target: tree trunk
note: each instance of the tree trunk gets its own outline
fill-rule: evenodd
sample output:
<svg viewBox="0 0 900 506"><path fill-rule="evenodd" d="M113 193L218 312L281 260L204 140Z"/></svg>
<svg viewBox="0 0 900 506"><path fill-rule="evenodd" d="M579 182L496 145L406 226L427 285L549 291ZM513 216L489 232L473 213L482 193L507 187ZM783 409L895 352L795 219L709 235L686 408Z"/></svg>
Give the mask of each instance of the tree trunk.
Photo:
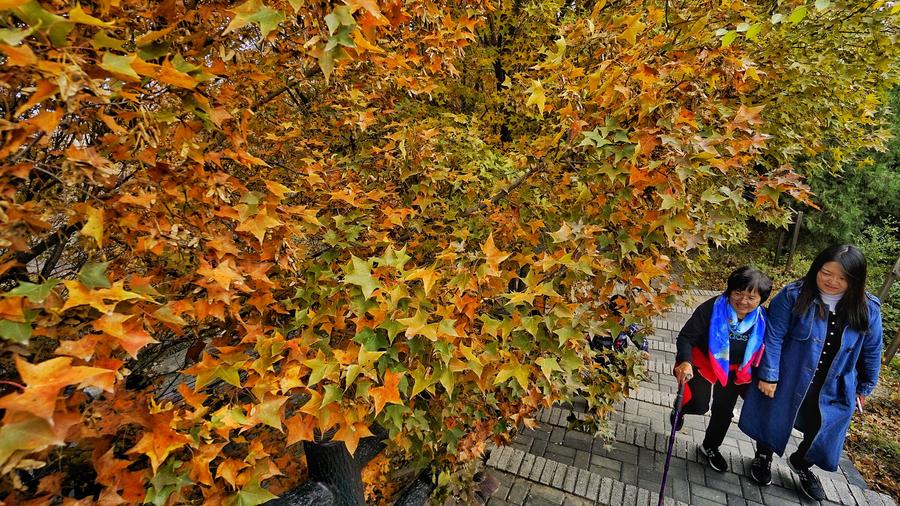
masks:
<svg viewBox="0 0 900 506"><path fill-rule="evenodd" d="M343 442L328 441L320 443L305 442L304 447L307 458L309 481L322 483L333 493L335 506L365 506L363 482L362 484L360 469Z"/></svg>

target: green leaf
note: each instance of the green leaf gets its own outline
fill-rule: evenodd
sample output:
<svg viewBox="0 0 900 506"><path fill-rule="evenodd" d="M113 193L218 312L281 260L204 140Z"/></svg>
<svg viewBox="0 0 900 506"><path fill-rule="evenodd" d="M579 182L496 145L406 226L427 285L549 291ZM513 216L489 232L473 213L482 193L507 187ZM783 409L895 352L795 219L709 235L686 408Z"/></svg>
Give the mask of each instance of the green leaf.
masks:
<svg viewBox="0 0 900 506"><path fill-rule="evenodd" d="M380 287L378 281L372 276L369 264L365 261L352 254L351 260L350 273L344 277L344 283L347 283L359 286L367 299L370 298L374 291Z"/></svg>
<svg viewBox="0 0 900 506"><path fill-rule="evenodd" d="M777 24L784 20L784 15L780 13L777 13L772 16L770 20L772 24Z"/></svg>
<svg viewBox="0 0 900 506"><path fill-rule="evenodd" d="M807 15L807 10L806 6L801 5L794 9L788 18L788 22L789 22L795 25L802 21Z"/></svg>
<svg viewBox="0 0 900 506"><path fill-rule="evenodd" d="M136 71L131 67L131 63L135 60L135 55L122 56L107 52L103 56L102 60L99 66L108 71L115 74L129 77L139 81L140 78Z"/></svg>
<svg viewBox="0 0 900 506"><path fill-rule="evenodd" d="M709 202L716 204L720 203L728 199L727 197L721 193L720 189L713 187L711 187L704 191L700 198L704 201Z"/></svg>
<svg viewBox="0 0 900 506"><path fill-rule="evenodd" d="M721 43L721 48L727 48L733 43L737 36L737 32L729 30L722 38Z"/></svg>
<svg viewBox="0 0 900 506"><path fill-rule="evenodd" d="M340 27L353 27L357 24L348 6L338 6L329 14L325 17L325 21L329 29L329 34L333 36Z"/></svg>
<svg viewBox="0 0 900 506"><path fill-rule="evenodd" d="M828 0L816 0L815 5L816 9L821 12L827 10L830 6L832 1Z"/></svg>
<svg viewBox="0 0 900 506"><path fill-rule="evenodd" d="M235 16L226 28L224 33L235 31L252 23L257 24L263 38L276 29L285 18L284 14L280 11L276 10L264 5L261 0L249 0L233 10Z"/></svg>
<svg viewBox="0 0 900 506"><path fill-rule="evenodd" d="M234 506L257 506L266 502L278 498L273 494L259 485L258 481L254 481L249 484L244 486L236 495L229 499L229 503Z"/></svg>
<svg viewBox="0 0 900 506"><path fill-rule="evenodd" d="M91 262L84 265L78 273L78 278L83 284L89 288L110 288L111 284L106 275L105 272L109 262L101 262L95 263Z"/></svg>
<svg viewBox="0 0 900 506"><path fill-rule="evenodd" d="M54 287L60 283L60 279L50 279L40 285L27 282L21 282L17 287L3 295L8 296L21 296L26 297L31 301L37 303L42 303Z"/></svg>
<svg viewBox="0 0 900 506"><path fill-rule="evenodd" d="M62 17L52 13L44 9L37 0L32 0L27 3L17 8L15 13L31 27L37 31L45 33L53 45L59 47L67 45L67 37L74 27L74 24Z"/></svg>
<svg viewBox="0 0 900 506"><path fill-rule="evenodd" d="M166 463L160 468L150 481L151 486L147 490L143 503L150 503L156 506L162 506L166 504L170 495L186 485L192 483L186 473L182 474L177 474L174 469L181 466L182 462L175 459L168 459Z"/></svg>
<svg viewBox="0 0 900 506"><path fill-rule="evenodd" d="M755 40L762 29L763 25L762 23L755 23L748 30L745 35L749 40Z"/></svg>
<svg viewBox="0 0 900 506"><path fill-rule="evenodd" d="M113 49L123 51L123 47L126 42L112 37L105 31L98 31L90 42L95 49Z"/></svg>
<svg viewBox="0 0 900 506"><path fill-rule="evenodd" d="M12 46L16 46L20 44L22 40L31 34L35 30L32 28L19 30L13 29L0 29L0 41Z"/></svg>
<svg viewBox="0 0 900 506"><path fill-rule="evenodd" d="M736 32L741 33L747 32L750 28L750 24L746 22L741 22L743 23L739 23L736 27Z"/></svg>
<svg viewBox="0 0 900 506"><path fill-rule="evenodd" d="M21 344L27 344L32 332L32 328L30 323L23 323L6 320L0 320L0 338Z"/></svg>
<svg viewBox="0 0 900 506"><path fill-rule="evenodd" d="M541 357L535 361L537 365L541 368L542 372L547 380L550 381L552 372L557 371L562 371L562 369L559 365L558 361L552 357Z"/></svg>

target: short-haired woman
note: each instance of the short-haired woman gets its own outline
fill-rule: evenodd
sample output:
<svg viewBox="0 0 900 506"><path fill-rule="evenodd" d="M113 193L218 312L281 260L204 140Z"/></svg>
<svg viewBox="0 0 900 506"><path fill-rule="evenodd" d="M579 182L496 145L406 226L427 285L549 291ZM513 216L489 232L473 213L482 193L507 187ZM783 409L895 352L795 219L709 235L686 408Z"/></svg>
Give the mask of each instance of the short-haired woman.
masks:
<svg viewBox="0 0 900 506"><path fill-rule="evenodd" d="M704 458L712 469L722 473L728 469L728 463L719 450L731 423L736 402L751 381L753 368L759 361L764 351L764 338L766 327L765 311L760 305L771 295L772 279L754 267L741 267L729 275L724 293L708 300L698 307L680 331L676 341L677 346L676 365L673 372L679 383L685 383L683 414L704 414L710 410L710 397L712 401L711 418L703 442L698 448L698 454Z"/></svg>
<svg viewBox="0 0 900 506"><path fill-rule="evenodd" d="M769 321L765 340L766 352L757 370L758 388L749 389L739 423L740 429L757 441L757 452L751 467L751 477L763 486L771 483L771 463L773 451L782 456L793 427L803 432L803 440L787 461L799 478L802 492L813 500L823 500L824 494L821 483L811 469L812 464L829 471L836 471L854 408L862 407L878 381L882 348L882 318L878 299L865 291L867 268L863 252L851 245L836 245L825 249L816 257L804 278L788 285L773 299L769 307Z"/></svg>

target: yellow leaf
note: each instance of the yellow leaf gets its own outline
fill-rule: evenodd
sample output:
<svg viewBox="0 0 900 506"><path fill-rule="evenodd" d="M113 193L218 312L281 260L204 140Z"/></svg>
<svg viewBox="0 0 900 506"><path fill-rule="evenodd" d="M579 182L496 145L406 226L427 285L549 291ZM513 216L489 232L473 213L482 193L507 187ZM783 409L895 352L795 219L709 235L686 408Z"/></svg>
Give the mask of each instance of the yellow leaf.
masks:
<svg viewBox="0 0 900 506"><path fill-rule="evenodd" d="M532 85L529 89L530 93L529 97L526 103L526 106L530 106L535 105L542 117L546 99L544 90L541 81L537 80L533 81Z"/></svg>
<svg viewBox="0 0 900 506"><path fill-rule="evenodd" d="M87 219L85 224L81 230L81 234L94 238L99 247L103 247L104 213L102 209L97 209L90 206L86 206L85 211L87 215Z"/></svg>
<svg viewBox="0 0 900 506"><path fill-rule="evenodd" d="M105 22L86 13L84 11L78 3L76 6L69 11L69 21L82 24L101 27L110 27L114 26L114 22Z"/></svg>
<svg viewBox="0 0 900 506"><path fill-rule="evenodd" d="M642 13L637 13L633 15L626 17L624 23L627 27L620 36L632 45L636 45L637 34L643 30L645 26L640 20Z"/></svg>
<svg viewBox="0 0 900 506"><path fill-rule="evenodd" d="M197 81L190 75L179 71L172 66L168 59L163 62L157 78L157 79L162 82L170 85L188 89L192 89L196 87Z"/></svg>

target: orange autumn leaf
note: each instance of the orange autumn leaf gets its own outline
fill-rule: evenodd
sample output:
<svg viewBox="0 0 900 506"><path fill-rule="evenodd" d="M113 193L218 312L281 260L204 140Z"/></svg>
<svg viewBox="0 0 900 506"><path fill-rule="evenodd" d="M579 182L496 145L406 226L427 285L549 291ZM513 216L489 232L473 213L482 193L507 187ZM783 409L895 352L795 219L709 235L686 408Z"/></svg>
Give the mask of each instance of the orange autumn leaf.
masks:
<svg viewBox="0 0 900 506"><path fill-rule="evenodd" d="M80 387L93 386L112 393L115 380L115 371L96 367L72 366L72 357L58 357L33 365L16 355L16 365L23 382L26 387L21 393L17 392L0 398L0 408L17 412L26 412L47 420L52 420L58 395L62 388L74 384Z"/></svg>
<svg viewBox="0 0 900 506"><path fill-rule="evenodd" d="M296 414L283 422L287 427L287 437L286 444L290 446L300 441L315 441L315 433L318 423L315 417L301 414Z"/></svg>
<svg viewBox="0 0 900 506"><path fill-rule="evenodd" d="M176 431L171 424L173 412L164 412L154 416L150 427L146 429L140 440L130 449L125 453L148 455L154 474L170 453L182 447L192 441L189 437Z"/></svg>
<svg viewBox="0 0 900 506"><path fill-rule="evenodd" d="M363 422L357 422L353 423L344 423L340 424L340 429L335 433L334 440L339 441L343 441L351 455L354 455L361 438L373 435L370 430L367 424Z"/></svg>
<svg viewBox="0 0 900 506"><path fill-rule="evenodd" d="M390 403L397 404L403 404L400 398L399 385L402 375L389 370L385 372L383 386L372 388L369 389L369 394L375 402L375 415L377 416L386 404Z"/></svg>

